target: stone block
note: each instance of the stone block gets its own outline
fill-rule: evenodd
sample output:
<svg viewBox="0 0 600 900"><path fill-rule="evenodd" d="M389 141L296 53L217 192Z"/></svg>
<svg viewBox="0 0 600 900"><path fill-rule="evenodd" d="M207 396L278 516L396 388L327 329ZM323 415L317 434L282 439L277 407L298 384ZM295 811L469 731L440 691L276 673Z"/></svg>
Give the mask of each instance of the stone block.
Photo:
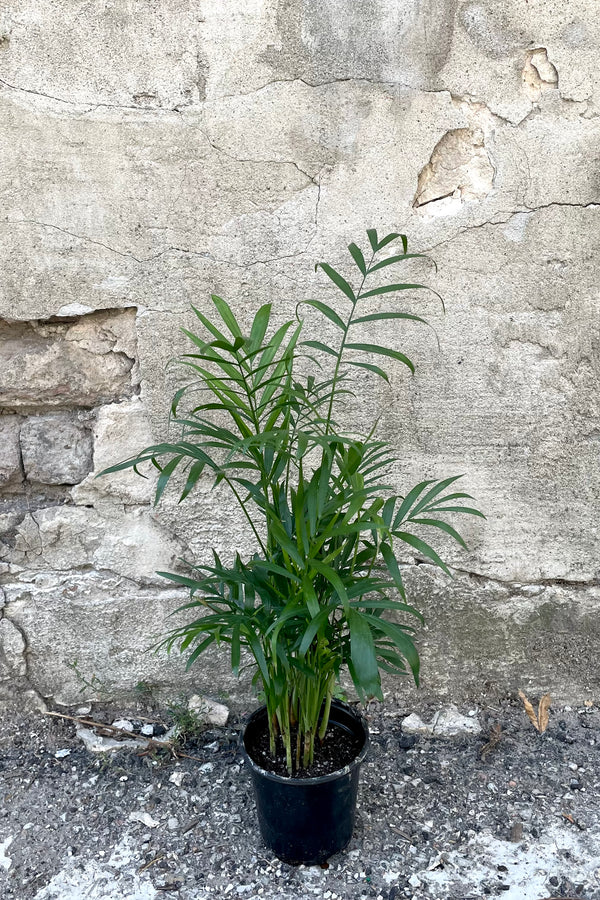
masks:
<svg viewBox="0 0 600 900"><path fill-rule="evenodd" d="M402 731L408 735L416 734L439 737L454 737L468 735L477 735L481 733L481 726L475 717L462 715L455 705L451 704L437 712L429 723L424 722L418 715L414 713L406 717L402 723Z"/></svg>
<svg viewBox="0 0 600 900"><path fill-rule="evenodd" d="M12 415L0 416L0 488L9 485L19 484L23 479L23 472L19 444L19 433L21 421L20 417Z"/></svg>
<svg viewBox="0 0 600 900"><path fill-rule="evenodd" d="M23 410L64 406L91 407L132 395L133 389L131 371L135 362L125 351L115 349L119 339L110 333L111 318L129 317L133 323L134 313L130 310L93 313L77 323L59 320L19 322L0 321L0 369L2 376L0 387L0 406L15 410Z"/></svg>
<svg viewBox="0 0 600 900"><path fill-rule="evenodd" d="M137 582L164 584L164 580L156 575L156 571L172 570L183 549L174 538L152 519L148 510L144 508L115 513L111 508L112 515L105 517L94 509L61 505L37 510L34 516L27 516L16 530L15 549L9 552L9 559L25 566L28 570L73 571L92 567L102 571L110 571Z"/></svg>
<svg viewBox="0 0 600 900"><path fill-rule="evenodd" d="M49 485L67 484L71 485L81 482L92 469L92 436L85 420L75 413L69 412L58 412L45 415L34 416L26 418L21 426L20 443L25 473L28 480Z"/></svg>
<svg viewBox="0 0 600 900"><path fill-rule="evenodd" d="M138 397L118 404L111 404L98 409L94 429L93 471L72 493L77 504L95 504L108 497L126 504L147 504L153 498L156 471L149 463L139 469L148 477L142 478L129 469L99 478L95 477L104 469L131 457L154 442L144 406Z"/></svg>

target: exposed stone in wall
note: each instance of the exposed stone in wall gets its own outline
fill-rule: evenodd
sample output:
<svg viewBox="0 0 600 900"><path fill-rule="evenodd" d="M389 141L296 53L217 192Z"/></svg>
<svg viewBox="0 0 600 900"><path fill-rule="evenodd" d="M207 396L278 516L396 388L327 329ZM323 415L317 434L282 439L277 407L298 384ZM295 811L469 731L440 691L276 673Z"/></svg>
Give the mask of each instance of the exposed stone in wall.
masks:
<svg viewBox="0 0 600 900"><path fill-rule="evenodd" d="M184 673L184 660L175 652L171 659L164 653L154 653L151 648L165 631L168 615L184 601L184 595L167 587L141 586L109 571L76 571L70 572L47 572L36 577L33 582L20 582L14 577L4 586L12 622L28 637L27 660L29 681L55 702L73 704L81 702L82 679L96 683L96 689L87 689L87 695L103 699L134 692L136 684L141 681L159 690L163 687L172 699L195 681ZM233 688L236 682L228 671L228 659L214 654L211 658L212 692ZM72 667L77 662L77 673Z"/></svg>
<svg viewBox="0 0 600 900"><path fill-rule="evenodd" d="M136 389L133 357L127 355L128 337L124 337L124 331L134 332L134 310L125 310L114 313L100 312L76 319L50 319L46 321L16 322L0 321L0 368L2 375L0 386L0 407L13 411L53 407L91 407L132 395Z"/></svg>
<svg viewBox="0 0 600 900"><path fill-rule="evenodd" d="M28 417L21 426L19 438L25 476L30 481L46 484L77 484L88 474L92 467L92 439L89 427L89 416L87 422L80 414L68 412L60 412Z"/></svg>
<svg viewBox="0 0 600 900"><path fill-rule="evenodd" d="M77 675L69 657L57 657L57 671L62 672L55 685L45 677L36 677L37 665L44 669L46 657L59 652L55 640L57 622L48 622L48 630L36 636L37 604L47 588L62 609L67 596L61 588L61 573L69 573L76 583L89 577L90 572L118 587L111 601L115 612L104 633L100 622L95 645L105 648L116 636L109 630L119 618L121 605L129 603L135 584L153 584L158 606L166 584L156 577L156 569L172 569L182 551L181 545L164 532L148 511L153 480L130 477L95 481L94 475L102 468L135 452L152 438L138 392L135 310L111 310L75 316L71 307L69 317L41 321L3 322L1 397L6 407L20 412L0 415L0 578L5 588L0 590L0 699L32 694L32 685L47 696L59 685L58 694L74 698ZM73 659L86 656L85 637L73 636Z"/></svg>
<svg viewBox="0 0 600 900"><path fill-rule="evenodd" d="M0 683L22 678L27 675L27 669L25 657L26 644L21 632L7 617L1 617L0 622Z"/></svg>
<svg viewBox="0 0 600 900"><path fill-rule="evenodd" d="M142 583L164 583L156 575L157 570L173 569L182 547L171 538L148 516L146 507L122 512L104 509L102 514L93 509L67 506L46 507L25 517L16 529L14 549L10 555L11 561L30 571L48 570L66 572L78 569L85 570L110 571Z"/></svg>
<svg viewBox="0 0 600 900"><path fill-rule="evenodd" d="M526 62L523 71L523 82L527 93L532 101L538 101L544 91L558 88L558 74L555 66L549 60L546 48L538 48L527 52Z"/></svg>
<svg viewBox="0 0 600 900"><path fill-rule="evenodd" d="M115 404L109 404L97 409L93 430L93 471L72 491L75 503L85 505L95 505L107 496L127 505L148 504L152 498L157 473L150 463L140 468L145 477L136 477L128 470L97 479L97 474L106 468L136 455L140 449L153 443L152 435L144 406L139 398L134 398Z"/></svg>
<svg viewBox="0 0 600 900"><path fill-rule="evenodd" d="M460 128L446 133L433 150L430 161L419 173L417 190L413 206L417 208L447 200L455 201L459 205L464 201L479 201L487 197L492 188L494 176L494 169L485 146L484 133L480 130L473 131L467 128ZM449 212L457 207L446 203L444 210Z"/></svg>

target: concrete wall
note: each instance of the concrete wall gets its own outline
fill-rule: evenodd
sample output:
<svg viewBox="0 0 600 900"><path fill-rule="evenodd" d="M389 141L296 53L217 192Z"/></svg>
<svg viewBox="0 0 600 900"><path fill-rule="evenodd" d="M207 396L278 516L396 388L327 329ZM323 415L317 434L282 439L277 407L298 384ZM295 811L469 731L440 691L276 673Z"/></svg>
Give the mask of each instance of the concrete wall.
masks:
<svg viewBox="0 0 600 900"><path fill-rule="evenodd" d="M211 290L227 297L244 316L270 298L278 318L289 317L300 298L330 296L324 276L313 273L313 262L323 258L349 271L344 247L370 227L407 232L413 249L432 252L439 274L416 269L409 276L426 278L447 300L445 317L434 301L417 295L407 307L430 318L440 335L440 349L429 333L402 328L393 338L419 365L413 379L397 368L391 388L365 377L350 417L376 410L401 459L394 474L399 492L421 478L462 472L489 521L468 523L469 554L450 554L459 571L452 584L407 557L408 579L429 620L422 638L425 691L458 699L525 688L576 700L598 692L600 443L598 243L600 231L600 23L592 0L481 2L450 0L325 0L15 0L0 7L0 559L0 694L75 702L83 679L114 696L144 681L172 693L191 683L213 693L237 690L225 666L212 658L185 677L180 663L143 653L181 597L154 575L181 556L202 557L212 547L249 546L224 497L203 485L184 509L169 500L156 512L149 506L152 484L129 475L95 481L93 473L166 433L168 402L178 376L164 365L185 347L178 326L190 324L189 302L206 307Z"/></svg>

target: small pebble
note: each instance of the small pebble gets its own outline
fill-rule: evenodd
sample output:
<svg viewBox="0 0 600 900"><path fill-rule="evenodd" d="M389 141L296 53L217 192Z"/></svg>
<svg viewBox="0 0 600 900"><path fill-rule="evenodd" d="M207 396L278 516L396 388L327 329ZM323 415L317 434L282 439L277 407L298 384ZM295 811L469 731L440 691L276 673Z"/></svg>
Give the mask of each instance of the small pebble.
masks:
<svg viewBox="0 0 600 900"><path fill-rule="evenodd" d="M112 727L131 732L133 731L133 724L130 720L122 719L118 719L112 722Z"/></svg>

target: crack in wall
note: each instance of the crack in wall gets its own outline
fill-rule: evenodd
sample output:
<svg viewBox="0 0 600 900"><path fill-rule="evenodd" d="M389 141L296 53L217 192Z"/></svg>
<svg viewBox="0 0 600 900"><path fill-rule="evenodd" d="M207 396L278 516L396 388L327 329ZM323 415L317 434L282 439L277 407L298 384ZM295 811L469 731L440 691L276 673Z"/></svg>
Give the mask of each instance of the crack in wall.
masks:
<svg viewBox="0 0 600 900"><path fill-rule="evenodd" d="M489 115L492 119L515 128L521 126L531 115L539 113L539 108L534 102L526 115L517 120L506 117L493 110L481 99L471 94L459 94L454 92L449 88L433 88L429 89L415 86L405 82L381 79L371 79L364 77L356 77L338 78L321 81L312 81L300 76L292 78L274 79L250 91L220 95L205 102L209 104L217 104L223 100L234 99L251 96L266 90L274 85L300 83L312 89L316 89L333 85L349 83L370 85L388 89L402 89L413 94L421 94L435 96L447 96L456 107L466 104L473 107L478 107ZM561 95L561 99L566 103L573 102Z"/></svg>
<svg viewBox="0 0 600 900"><path fill-rule="evenodd" d="M196 251L174 245L170 245L147 257L139 257L130 252L121 250L85 235L79 234L52 223L46 223L35 220L24 219L20 220L8 220L0 223L8 228L17 225L26 225L58 231L85 243L89 243L100 247L122 258L129 259L140 265L151 263L170 253L180 253L205 259L212 261L245 269L261 264L269 264L278 261L297 257L305 253L314 240L316 231L311 237L305 247L293 253L262 259L253 260L247 263L238 263L230 259L219 257L206 251ZM314 186L318 189L315 203L314 226L318 226L318 212L321 195L320 171L314 177L305 172L295 162L267 160L238 159L215 146L215 150L224 154L235 161L242 163L252 162L257 163L289 165L294 167L309 179L310 183L302 187L301 191Z"/></svg>
<svg viewBox="0 0 600 900"><path fill-rule="evenodd" d="M258 164L262 163L269 164L291 166L294 168L310 182L316 185L316 179L319 173L311 174L303 169L293 160L269 160L253 158L245 158L239 157L222 147L218 145L208 132L206 122L201 133L211 148L218 153L223 155L235 162L239 163Z"/></svg>
<svg viewBox="0 0 600 900"><path fill-rule="evenodd" d="M461 575L466 576L480 583L494 584L510 588L512 593L518 594L524 589L533 587L548 588L563 588L574 591L585 591L595 587L600 587L600 577L583 580L563 578L544 578L522 581L511 579L504 579L497 576L491 576L469 570L451 566L451 572ZM435 571L428 562L422 564L428 566Z"/></svg>
<svg viewBox="0 0 600 900"><path fill-rule="evenodd" d="M585 210L590 209L600 208L600 201L596 202L580 203L555 201L534 207L523 206L510 212L505 218L497 220L495 219L487 220L481 223L461 227L457 229L454 235L428 247L420 248L425 251L430 252L455 241L459 237L465 233L488 227L495 227L508 224L512 218L518 215L529 214L534 214L543 210L550 209L556 207L560 208L563 207L580 208Z"/></svg>
<svg viewBox="0 0 600 900"><path fill-rule="evenodd" d="M220 101L248 97L266 90L275 85L300 83L311 89L317 89L338 84L364 84L389 89L402 89L415 94L425 94L434 96L447 95L454 104L468 103L480 106L497 120L514 127L520 126L537 107L533 106L531 111L519 121L514 121L490 109L485 102L469 94L459 95L446 88L432 89L418 88L405 82L361 77L338 78L321 81L314 81L299 76L292 78L284 78L274 79L248 91L220 95L214 98L201 100L196 104L192 101L172 107L151 107L133 104L112 104L100 101L80 102L68 100L58 96L12 84L0 77L0 84L13 91L43 98L71 107L76 107L80 116L101 108L134 111L146 114L176 114L181 115L195 106L201 110L208 104L217 105Z"/></svg>
<svg viewBox="0 0 600 900"><path fill-rule="evenodd" d="M132 104L113 104L102 101L73 101L41 91L12 84L0 77L0 85L15 92L43 98L70 107L74 107L79 110L78 115L85 115L97 109L104 108L108 109L133 111L147 113L180 114L193 105L193 100L170 107L152 106ZM134 95L142 100L156 95L145 94Z"/></svg>
<svg viewBox="0 0 600 900"><path fill-rule="evenodd" d="M99 246L123 258L128 258L139 264L142 264L151 261L164 253L164 251L150 257L144 258L137 257L133 254L126 251L122 251L86 235L81 235L64 228L55 224L42 222L30 219L15 219L0 222L0 224L10 228L16 225L29 225L58 231L81 241Z"/></svg>
<svg viewBox="0 0 600 900"><path fill-rule="evenodd" d="M490 109L485 102L469 94L457 94L448 88L426 88L398 80L350 76L321 80L311 80L302 76L272 79L250 90L223 94L206 100L202 71L199 63L196 85L199 100L190 99L170 107L152 106L141 104L114 104L103 101L74 101L42 91L17 85L0 78L0 84L9 90L48 100L78 110L77 115L82 116L101 108L136 112L146 114L172 114L181 115L195 108L202 110L206 104L217 104L222 101L247 97L260 93L275 85L299 83L313 89L348 83L371 85L388 89L405 90L414 94L448 95L454 104L470 104L480 106L494 119L515 128L519 127L532 116L539 113L538 101L547 90L556 90L563 103L585 103L591 100L591 94L582 100L575 100L560 93L558 71L548 57L547 49L543 47L528 50L522 76L525 92L532 105L530 111L520 118L510 118ZM580 114L587 118L593 118L600 114L586 111ZM156 95L138 94L140 100Z"/></svg>
<svg viewBox="0 0 600 900"><path fill-rule="evenodd" d="M264 259L253 260L247 263L238 263L233 260L217 256L207 251L198 251L173 245L168 246L148 257L138 257L126 251L122 251L87 236L78 234L51 223L45 223L34 220L10 220L4 222L0 222L0 226L27 225L51 229L64 233L78 240L99 246L123 258L130 259L139 265L150 263L170 253L179 253L204 259L223 264L245 269L258 265L265 265L275 262L300 256L306 253L315 239L316 230L305 247L293 253ZM506 218L488 220L484 222L459 228L454 235L425 249L432 251L453 241L465 232L487 227L493 227L506 224L516 215L536 212L555 207L570 207L588 209L600 206L600 200L586 203L576 203L564 201L556 201L534 207L522 205L510 212ZM308 176L312 184L318 188L315 203L314 226L318 228L318 215L321 198L321 171L315 176ZM452 191L446 194L418 204L424 206L452 196L454 192ZM258 162L255 160L236 160L240 162ZM284 164L290 164L280 160Z"/></svg>

